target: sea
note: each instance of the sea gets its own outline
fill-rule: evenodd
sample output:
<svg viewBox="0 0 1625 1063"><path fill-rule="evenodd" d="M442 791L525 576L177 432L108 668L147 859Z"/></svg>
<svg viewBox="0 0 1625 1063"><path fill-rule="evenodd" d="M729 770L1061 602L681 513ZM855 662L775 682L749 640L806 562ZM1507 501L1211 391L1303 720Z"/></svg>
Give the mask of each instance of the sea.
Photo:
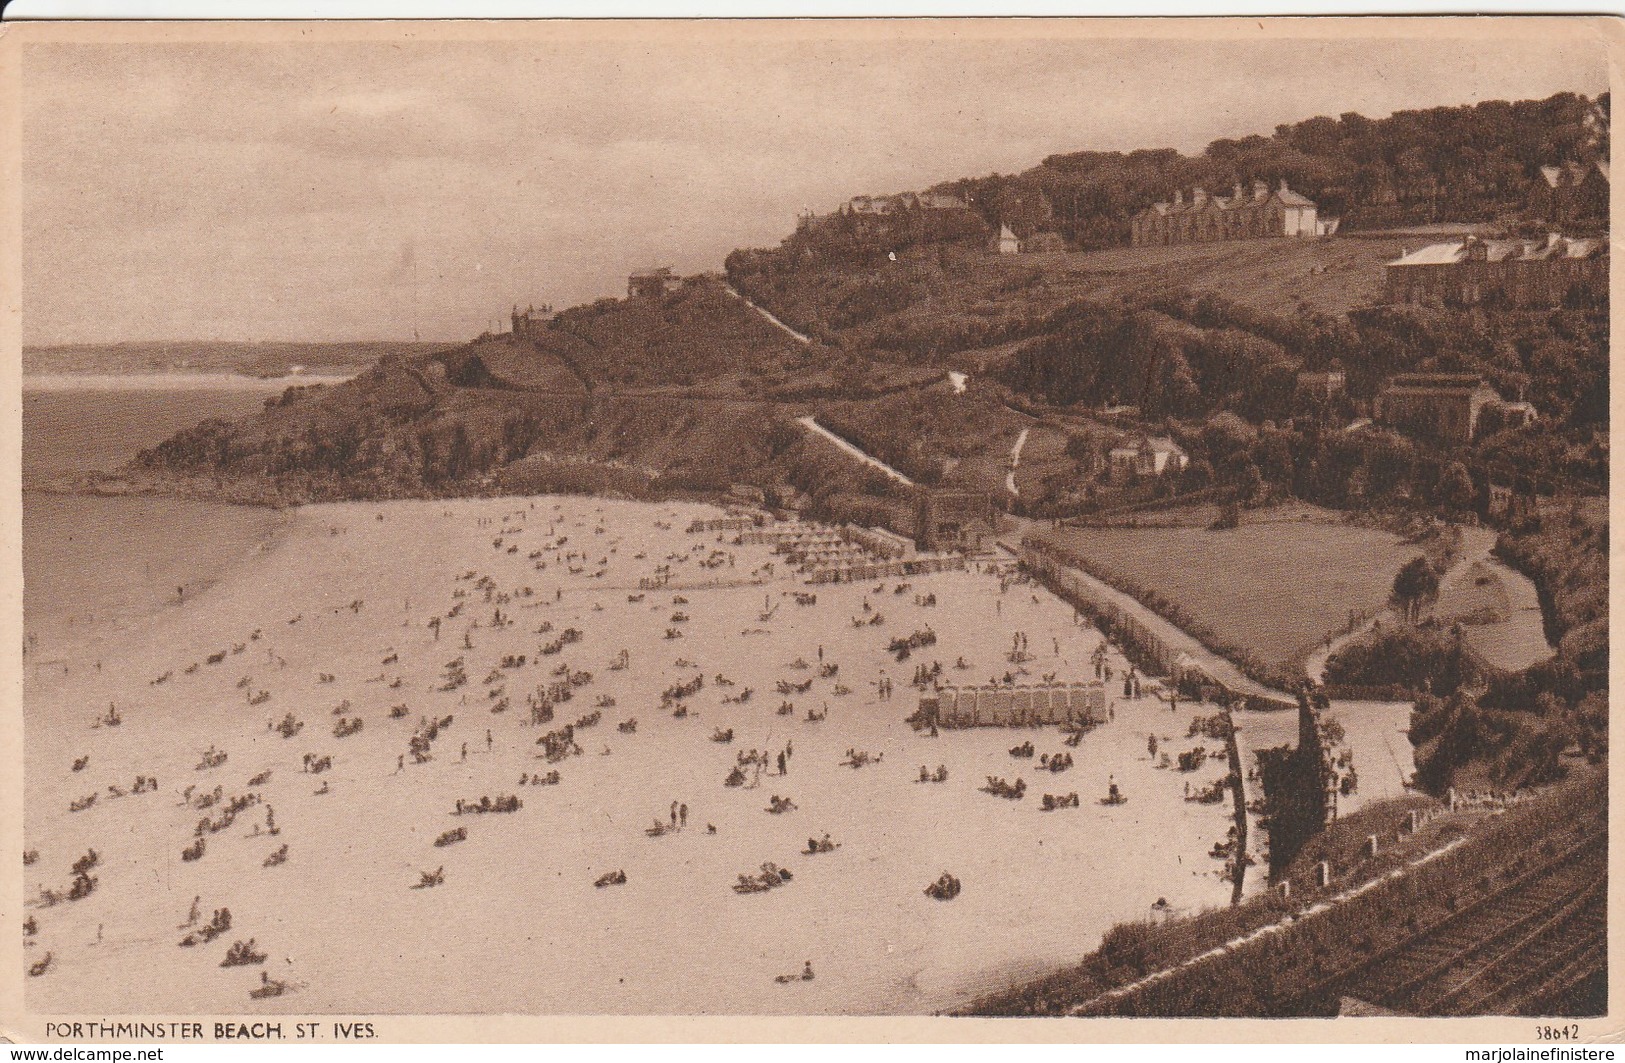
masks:
<svg viewBox="0 0 1625 1063"><path fill-rule="evenodd" d="M155 497L105 497L37 489L49 477L116 468L180 430L212 417L235 419L255 412L288 381L235 377L213 381L146 376L24 379L22 419L24 643L28 671L66 667L97 643L209 588L235 563L272 544L290 515L266 508Z"/></svg>

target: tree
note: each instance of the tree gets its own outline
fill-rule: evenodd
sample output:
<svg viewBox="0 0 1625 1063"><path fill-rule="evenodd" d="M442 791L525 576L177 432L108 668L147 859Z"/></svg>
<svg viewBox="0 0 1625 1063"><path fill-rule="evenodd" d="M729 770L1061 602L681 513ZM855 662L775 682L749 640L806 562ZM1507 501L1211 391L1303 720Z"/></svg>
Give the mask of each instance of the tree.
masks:
<svg viewBox="0 0 1625 1063"><path fill-rule="evenodd" d="M1471 509L1476 498L1476 491L1469 472L1462 462L1452 462L1445 470L1440 480L1438 488L1439 501L1448 512L1461 513Z"/></svg>
<svg viewBox="0 0 1625 1063"><path fill-rule="evenodd" d="M1438 575L1425 557L1418 556L1405 564L1396 575L1392 589L1393 600L1402 608L1405 619L1413 623L1419 617L1422 604L1436 595L1438 590Z"/></svg>

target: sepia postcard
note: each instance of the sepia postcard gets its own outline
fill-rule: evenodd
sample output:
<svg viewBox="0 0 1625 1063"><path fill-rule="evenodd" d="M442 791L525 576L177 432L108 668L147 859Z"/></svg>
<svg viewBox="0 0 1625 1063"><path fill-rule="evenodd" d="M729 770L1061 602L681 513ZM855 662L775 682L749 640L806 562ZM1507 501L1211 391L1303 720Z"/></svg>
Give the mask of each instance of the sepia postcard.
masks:
<svg viewBox="0 0 1625 1063"><path fill-rule="evenodd" d="M856 20L22 24L0 26L0 482L0 637L1 1037L19 1042L663 1041L1482 1042L1586 1045L1625 1033L1609 994L1609 623L1611 86L1623 33L1611 18Z"/></svg>

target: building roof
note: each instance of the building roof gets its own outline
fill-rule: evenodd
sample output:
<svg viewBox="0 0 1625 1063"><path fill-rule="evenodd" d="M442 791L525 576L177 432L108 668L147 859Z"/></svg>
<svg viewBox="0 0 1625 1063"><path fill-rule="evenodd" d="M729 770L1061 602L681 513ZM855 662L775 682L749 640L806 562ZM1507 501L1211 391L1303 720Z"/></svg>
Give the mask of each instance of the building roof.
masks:
<svg viewBox="0 0 1625 1063"><path fill-rule="evenodd" d="M1201 189L1196 190L1196 194L1189 202L1183 199L1182 193L1177 193L1175 202L1157 202L1134 216L1182 214L1200 210L1207 211L1227 211L1240 209L1274 198L1284 206L1301 207L1316 207L1315 202L1289 188L1284 179L1274 191L1267 191L1267 186L1255 180L1251 193L1238 185L1231 197L1210 196Z"/></svg>
<svg viewBox="0 0 1625 1063"><path fill-rule="evenodd" d="M1487 261L1497 262L1512 258L1539 260L1553 258L1584 259L1607 251L1608 241L1606 237L1579 239L1570 239L1554 233L1543 240L1480 240L1472 238L1429 245L1386 264L1391 267L1401 266L1445 265L1465 261L1469 247L1480 242L1485 248Z"/></svg>
<svg viewBox="0 0 1625 1063"><path fill-rule="evenodd" d="M1169 437L1144 437L1133 442L1113 447L1110 453L1114 456L1133 456L1144 452L1161 453L1172 455L1184 456L1185 452Z"/></svg>
<svg viewBox="0 0 1625 1063"><path fill-rule="evenodd" d="M1594 169L1600 174L1605 181L1610 181L1609 162L1599 161L1588 164L1582 164L1575 162L1570 162L1560 165L1547 165L1539 167L1539 173L1549 187L1556 189L1566 173L1574 183L1578 183Z"/></svg>
<svg viewBox="0 0 1625 1063"><path fill-rule="evenodd" d="M1538 168L1540 174L1548 186L1556 188L1565 170L1564 166L1544 165Z"/></svg>
<svg viewBox="0 0 1625 1063"><path fill-rule="evenodd" d="M1483 377L1476 373L1451 373L1447 372L1429 373L1428 372L1397 374L1387 380L1388 385L1413 386L1474 386L1483 383Z"/></svg>
<svg viewBox="0 0 1625 1063"><path fill-rule="evenodd" d="M1420 373L1416 374L1398 374L1388 379L1380 388L1379 395L1431 395L1464 398L1476 393L1487 392L1499 399L1498 393L1478 374Z"/></svg>
<svg viewBox="0 0 1625 1063"><path fill-rule="evenodd" d="M1015 235L1006 224L1001 224L999 238L1001 242L1007 240L1017 240Z"/></svg>

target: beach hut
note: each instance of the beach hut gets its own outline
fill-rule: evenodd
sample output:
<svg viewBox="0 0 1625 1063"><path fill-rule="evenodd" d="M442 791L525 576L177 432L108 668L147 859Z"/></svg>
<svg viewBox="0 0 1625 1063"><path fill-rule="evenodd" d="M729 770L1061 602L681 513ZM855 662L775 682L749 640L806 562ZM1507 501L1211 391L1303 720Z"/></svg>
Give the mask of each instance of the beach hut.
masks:
<svg viewBox="0 0 1625 1063"><path fill-rule="evenodd" d="M1012 691L1011 704L1011 722L1015 725L1025 725L1031 722L1031 715L1033 696L1032 688L1025 686L1018 686Z"/></svg>

